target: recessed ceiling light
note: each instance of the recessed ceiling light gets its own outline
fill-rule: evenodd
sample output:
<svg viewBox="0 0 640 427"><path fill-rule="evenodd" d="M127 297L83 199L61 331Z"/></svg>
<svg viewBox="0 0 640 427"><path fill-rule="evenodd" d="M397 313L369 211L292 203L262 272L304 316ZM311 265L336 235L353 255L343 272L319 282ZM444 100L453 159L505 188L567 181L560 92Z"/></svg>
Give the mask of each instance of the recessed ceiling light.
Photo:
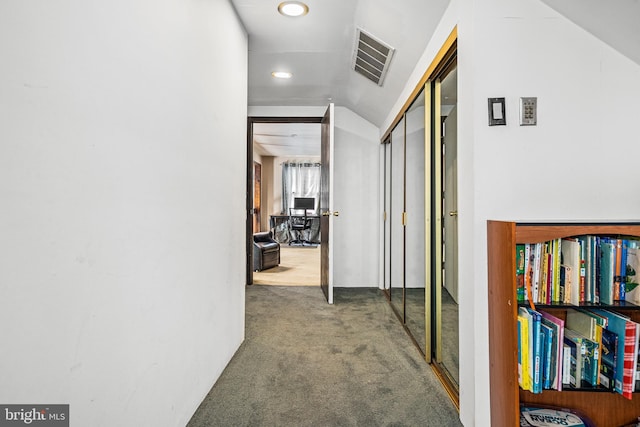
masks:
<svg viewBox="0 0 640 427"><path fill-rule="evenodd" d="M288 79L292 77L292 73L291 72L281 71L275 71L271 73L273 77L278 78L284 79Z"/></svg>
<svg viewBox="0 0 640 427"><path fill-rule="evenodd" d="M307 5L301 2L297 1L286 1L278 4L278 11L282 14L288 16L295 17L305 15L308 13L309 9Z"/></svg>

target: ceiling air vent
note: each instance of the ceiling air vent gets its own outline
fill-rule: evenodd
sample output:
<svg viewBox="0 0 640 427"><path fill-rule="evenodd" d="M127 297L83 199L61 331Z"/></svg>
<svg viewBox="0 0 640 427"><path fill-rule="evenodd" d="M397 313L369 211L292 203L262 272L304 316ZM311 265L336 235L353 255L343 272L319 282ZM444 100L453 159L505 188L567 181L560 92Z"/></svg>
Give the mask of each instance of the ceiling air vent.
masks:
<svg viewBox="0 0 640 427"><path fill-rule="evenodd" d="M356 36L356 42L353 65L355 71L361 74L378 85L382 86L394 49L369 34L358 28Z"/></svg>

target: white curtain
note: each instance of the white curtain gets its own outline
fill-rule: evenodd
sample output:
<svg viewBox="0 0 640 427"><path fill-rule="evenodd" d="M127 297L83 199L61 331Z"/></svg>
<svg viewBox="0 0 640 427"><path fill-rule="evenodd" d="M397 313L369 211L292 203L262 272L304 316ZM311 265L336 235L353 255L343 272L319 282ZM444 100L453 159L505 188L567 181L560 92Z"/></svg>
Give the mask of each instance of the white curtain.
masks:
<svg viewBox="0 0 640 427"><path fill-rule="evenodd" d="M315 200L315 213L317 214L319 200L320 184L320 163L312 162L300 162L290 161L282 164L282 175L283 195L282 200L283 206L283 214L289 214L289 208L294 206L293 202L295 197L313 197Z"/></svg>

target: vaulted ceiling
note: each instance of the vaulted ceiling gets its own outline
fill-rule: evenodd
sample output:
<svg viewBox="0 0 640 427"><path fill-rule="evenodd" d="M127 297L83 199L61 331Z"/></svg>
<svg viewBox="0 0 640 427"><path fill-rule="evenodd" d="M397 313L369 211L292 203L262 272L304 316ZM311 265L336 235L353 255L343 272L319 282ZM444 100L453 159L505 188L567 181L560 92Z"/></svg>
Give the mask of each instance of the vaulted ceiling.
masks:
<svg viewBox="0 0 640 427"><path fill-rule="evenodd" d="M294 18L281 15L278 11L279 0L231 0L239 15L249 36L249 65L248 102L250 106L325 106L330 102L350 109L376 126L380 127L392 109L416 64L426 47L450 0L304 0L310 9L306 15ZM598 0L540 0L640 65L640 0L617 0L613 2ZM354 71L353 59L357 30L361 29L395 49L383 85L379 86ZM273 146L296 147L296 135L305 134L300 130L272 127L263 131ZM271 72L280 70L293 73L292 79L282 80L273 78ZM284 139L276 140L276 134L284 134Z"/></svg>
<svg viewBox="0 0 640 427"><path fill-rule="evenodd" d="M307 15L293 18L281 15L277 8L281 0L232 0L249 36L249 106L323 106L331 102L347 107L375 125L380 126L390 112L409 76L426 47L450 0L304 0L310 9ZM383 85L379 86L354 71L352 65L356 36L358 27L395 49ZM271 71L284 70L294 74L290 80L279 80L272 77Z"/></svg>
<svg viewBox="0 0 640 427"><path fill-rule="evenodd" d="M540 0L546 4L633 61L640 65L640 0L619 0L613 1L591 0Z"/></svg>

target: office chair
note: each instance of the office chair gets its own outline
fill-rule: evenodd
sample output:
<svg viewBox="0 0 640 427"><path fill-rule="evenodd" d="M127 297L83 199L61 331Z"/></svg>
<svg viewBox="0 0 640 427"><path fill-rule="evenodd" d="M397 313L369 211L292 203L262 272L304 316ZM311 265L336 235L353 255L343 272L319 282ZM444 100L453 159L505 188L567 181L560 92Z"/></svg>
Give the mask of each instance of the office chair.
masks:
<svg viewBox="0 0 640 427"><path fill-rule="evenodd" d="M303 208L293 208L289 208L289 228L293 235L294 239L289 242L289 245L312 245L313 243L303 237L305 237L305 230L311 230L312 218L307 216L307 209Z"/></svg>

